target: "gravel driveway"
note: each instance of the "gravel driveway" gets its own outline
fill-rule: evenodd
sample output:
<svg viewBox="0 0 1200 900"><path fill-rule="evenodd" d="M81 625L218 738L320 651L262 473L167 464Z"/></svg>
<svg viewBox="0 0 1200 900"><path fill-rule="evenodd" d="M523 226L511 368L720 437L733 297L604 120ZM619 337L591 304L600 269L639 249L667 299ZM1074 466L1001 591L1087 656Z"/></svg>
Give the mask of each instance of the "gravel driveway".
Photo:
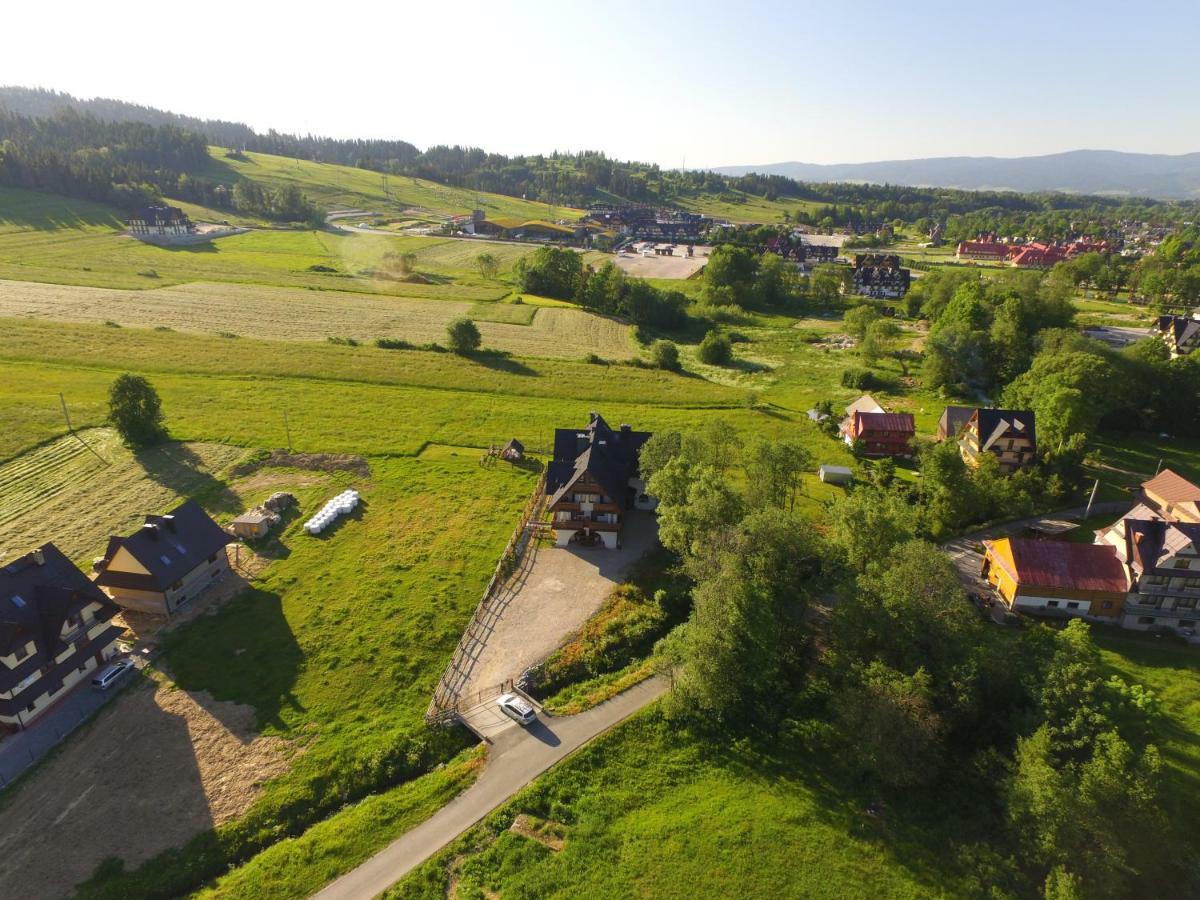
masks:
<svg viewBox="0 0 1200 900"><path fill-rule="evenodd" d="M614 588L622 582L632 567L657 542L657 521L651 513L633 511L628 514L620 549L557 547L539 549L529 571L505 602L461 692L461 696L469 696L518 677L530 666L548 656L593 615Z"/></svg>

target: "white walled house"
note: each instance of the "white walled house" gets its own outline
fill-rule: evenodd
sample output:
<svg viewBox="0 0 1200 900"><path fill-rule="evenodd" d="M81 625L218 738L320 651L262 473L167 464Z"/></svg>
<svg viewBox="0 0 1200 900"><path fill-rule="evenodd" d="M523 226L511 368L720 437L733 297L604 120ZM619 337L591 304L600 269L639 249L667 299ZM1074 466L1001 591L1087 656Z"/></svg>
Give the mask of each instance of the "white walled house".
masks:
<svg viewBox="0 0 1200 900"><path fill-rule="evenodd" d="M600 544L609 549L618 549L626 512L631 509L652 510L657 507L657 500L645 493L645 481L639 477L638 454L642 446L650 437L650 433L633 431L627 424L614 431L596 412L592 412L589 424L582 429L557 429L555 433L554 458L547 467L546 492L548 498L547 507L555 533L557 546L564 547L573 543Z"/></svg>
<svg viewBox="0 0 1200 900"><path fill-rule="evenodd" d="M123 630L110 621L120 609L52 544L47 544L0 568L0 724L20 729L27 727L77 684L116 654L116 642Z"/></svg>

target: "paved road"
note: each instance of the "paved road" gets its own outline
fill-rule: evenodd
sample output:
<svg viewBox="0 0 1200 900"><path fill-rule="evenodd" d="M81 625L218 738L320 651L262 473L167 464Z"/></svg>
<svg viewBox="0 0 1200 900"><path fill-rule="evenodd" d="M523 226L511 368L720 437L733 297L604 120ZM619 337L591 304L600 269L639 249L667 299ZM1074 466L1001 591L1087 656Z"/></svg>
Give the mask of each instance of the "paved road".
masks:
<svg viewBox="0 0 1200 900"><path fill-rule="evenodd" d="M510 729L499 734L489 752L489 758L483 773L473 785L428 820L405 834L365 863L330 884L316 895L319 900L364 900L375 897L493 811L557 762L650 703L667 691L667 683L657 678L650 678L597 707L575 716L542 720L527 729Z"/></svg>

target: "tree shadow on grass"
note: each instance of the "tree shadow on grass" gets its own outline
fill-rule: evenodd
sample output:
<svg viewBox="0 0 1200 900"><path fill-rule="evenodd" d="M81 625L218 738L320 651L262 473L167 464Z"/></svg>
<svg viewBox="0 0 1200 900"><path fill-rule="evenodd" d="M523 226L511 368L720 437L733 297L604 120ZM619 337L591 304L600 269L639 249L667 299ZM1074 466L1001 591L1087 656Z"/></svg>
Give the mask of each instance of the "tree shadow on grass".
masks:
<svg viewBox="0 0 1200 900"><path fill-rule="evenodd" d="M167 442L136 451L134 457L148 478L178 495L193 499L212 513L234 513L240 511L241 505L239 498L228 486L205 468L205 463L195 451L180 442Z"/></svg>
<svg viewBox="0 0 1200 900"><path fill-rule="evenodd" d="M229 721L231 711L222 704L228 702L251 705L255 709L258 730L268 725L286 729L282 714L285 709L300 713L306 710L292 691L305 657L284 614L280 594L251 586L212 614L202 616L166 636L163 661L175 682L232 732L238 733L242 723ZM254 737L241 734L243 741Z"/></svg>
<svg viewBox="0 0 1200 900"><path fill-rule="evenodd" d="M470 354L467 358L487 368L497 371L515 375L539 377L538 372L505 351L493 350L484 350Z"/></svg>

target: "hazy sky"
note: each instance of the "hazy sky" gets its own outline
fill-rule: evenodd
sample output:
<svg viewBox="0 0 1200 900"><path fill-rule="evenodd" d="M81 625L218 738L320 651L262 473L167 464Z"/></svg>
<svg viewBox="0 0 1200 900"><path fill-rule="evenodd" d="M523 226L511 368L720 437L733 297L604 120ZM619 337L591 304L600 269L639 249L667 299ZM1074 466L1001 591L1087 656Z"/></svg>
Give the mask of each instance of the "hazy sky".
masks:
<svg viewBox="0 0 1200 900"><path fill-rule="evenodd" d="M1200 2L1039 2L1027 4L902 2L738 2L708 3L444 2L181 2L10 0L0 7L0 83L50 87L82 96L109 96L199 116L244 121L255 127L333 135L401 138L417 144L464 143L506 153L601 149L611 156L693 167L785 161L842 162L948 155L1026 155L1084 148L1176 153L1200 151L1200 78L1195 67Z"/></svg>

